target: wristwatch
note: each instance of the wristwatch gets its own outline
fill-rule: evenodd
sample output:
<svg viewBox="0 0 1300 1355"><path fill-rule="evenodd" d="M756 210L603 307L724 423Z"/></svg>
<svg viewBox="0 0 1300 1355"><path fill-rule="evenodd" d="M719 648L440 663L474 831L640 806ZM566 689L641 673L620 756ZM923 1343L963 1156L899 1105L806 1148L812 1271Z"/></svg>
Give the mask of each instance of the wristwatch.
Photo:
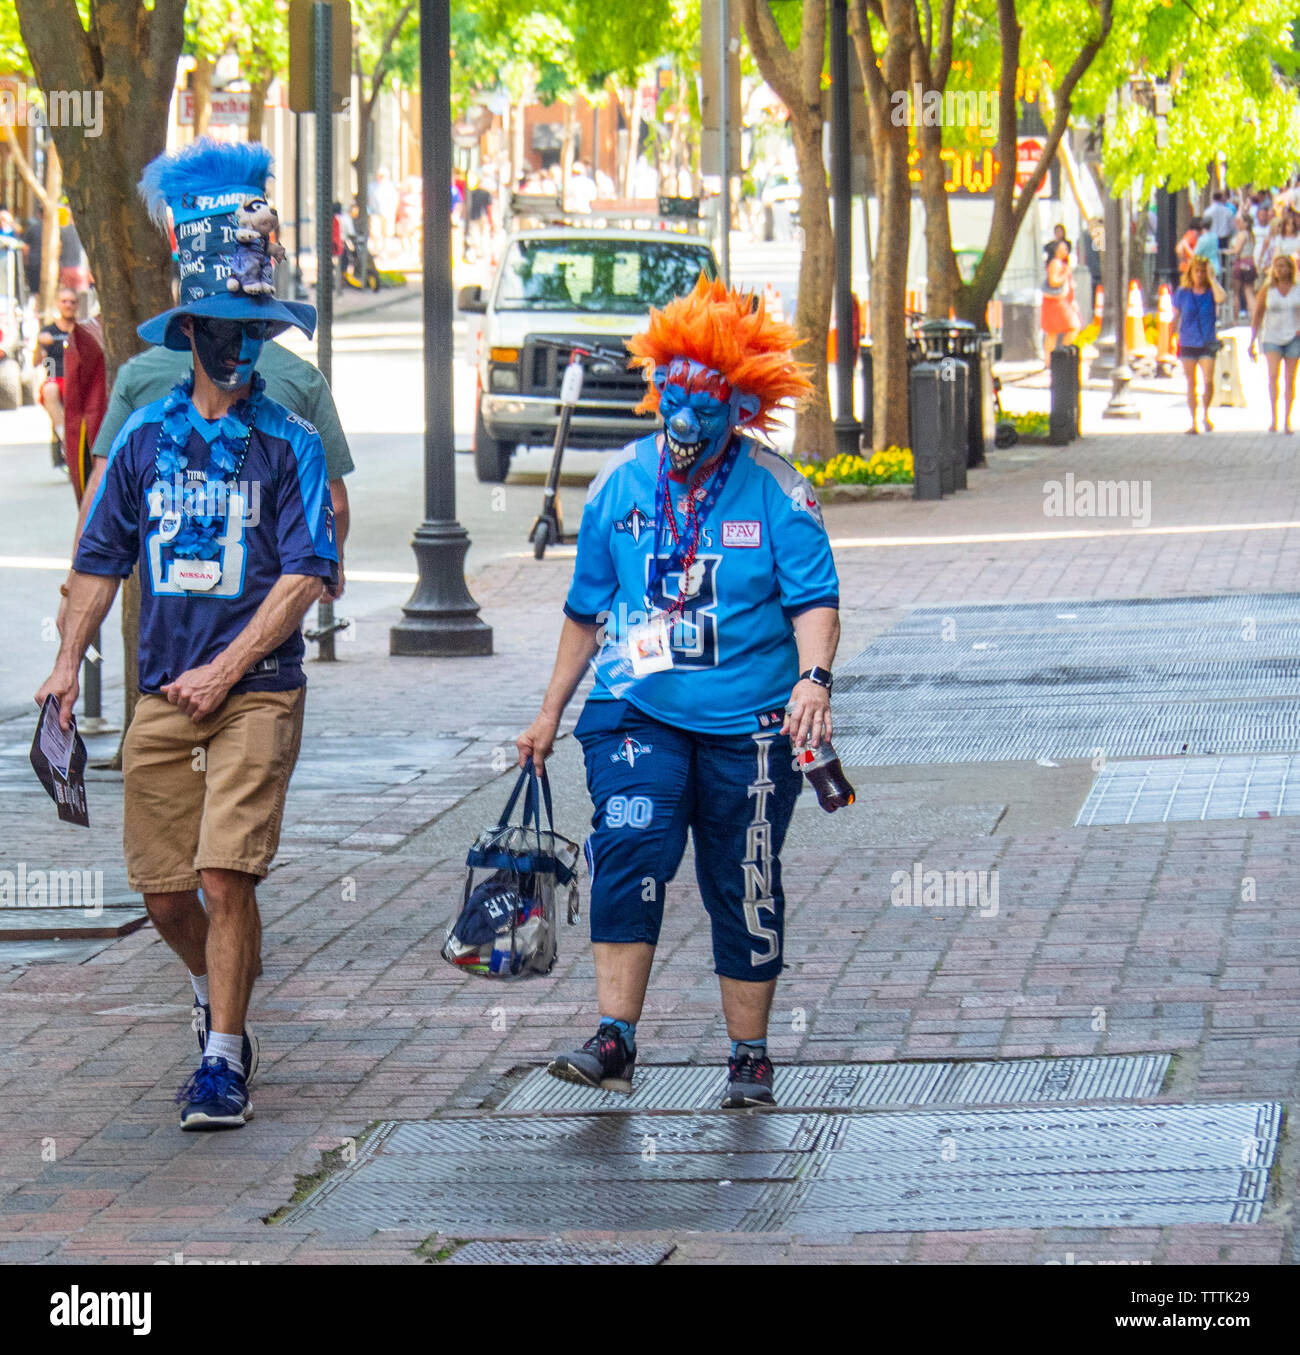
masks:
<svg viewBox="0 0 1300 1355"><path fill-rule="evenodd" d="M825 687L829 691L833 686L833 678L831 670L818 666L814 666L800 674L800 680L810 680L818 685Z"/></svg>

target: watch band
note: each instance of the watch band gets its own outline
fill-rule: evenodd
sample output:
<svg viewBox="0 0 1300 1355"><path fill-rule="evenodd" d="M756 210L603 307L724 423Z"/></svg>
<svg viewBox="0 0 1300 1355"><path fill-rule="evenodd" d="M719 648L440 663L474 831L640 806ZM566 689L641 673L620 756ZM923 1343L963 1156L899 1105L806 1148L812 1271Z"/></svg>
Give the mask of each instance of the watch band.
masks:
<svg viewBox="0 0 1300 1355"><path fill-rule="evenodd" d="M818 666L814 666L800 674L801 680L809 680L830 690L833 686L833 678L831 670Z"/></svg>

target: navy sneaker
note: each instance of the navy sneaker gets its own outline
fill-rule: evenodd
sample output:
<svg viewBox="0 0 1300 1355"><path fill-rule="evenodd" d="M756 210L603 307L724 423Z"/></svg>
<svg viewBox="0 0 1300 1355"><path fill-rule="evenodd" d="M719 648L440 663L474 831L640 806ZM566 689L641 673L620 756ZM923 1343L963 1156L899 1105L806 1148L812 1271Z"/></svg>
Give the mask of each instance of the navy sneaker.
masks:
<svg viewBox="0 0 1300 1355"><path fill-rule="evenodd" d="M776 1105L773 1093L774 1069L773 1063L765 1054L756 1058L748 1053L729 1059L727 1092L722 1103L723 1108L740 1108L758 1106L772 1106Z"/></svg>
<svg viewBox="0 0 1300 1355"><path fill-rule="evenodd" d="M253 1116L253 1109L244 1077L221 1057L204 1057L198 1069L176 1096L176 1102L182 1106L181 1117L181 1130L208 1130L241 1127Z"/></svg>
<svg viewBox="0 0 1300 1355"><path fill-rule="evenodd" d="M258 1038L249 1026L245 1023L241 1051L241 1059L244 1065L246 1085L251 1086L258 1070L260 1059L260 1044ZM198 1004L197 1000L192 1010L192 1026L197 1035L200 1054L205 1052L208 1032L211 1026L211 1006Z"/></svg>
<svg viewBox="0 0 1300 1355"><path fill-rule="evenodd" d="M621 1031L611 1024L602 1024L594 1037L573 1053L559 1056L550 1062L547 1071L559 1080L630 1095L636 1059L635 1051L629 1053Z"/></svg>

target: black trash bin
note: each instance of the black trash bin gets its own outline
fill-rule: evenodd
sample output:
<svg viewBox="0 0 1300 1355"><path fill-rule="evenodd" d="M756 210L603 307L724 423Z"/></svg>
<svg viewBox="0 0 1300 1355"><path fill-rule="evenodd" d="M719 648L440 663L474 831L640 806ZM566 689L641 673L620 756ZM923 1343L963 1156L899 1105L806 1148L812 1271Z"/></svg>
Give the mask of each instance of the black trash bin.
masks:
<svg viewBox="0 0 1300 1355"><path fill-rule="evenodd" d="M994 342L990 335L980 333L971 322L955 320L928 320L918 327L919 341L930 361L950 357L961 359L968 367L965 430L967 467L984 465L986 442L991 445L995 432L992 375Z"/></svg>
<svg viewBox="0 0 1300 1355"><path fill-rule="evenodd" d="M863 398L862 443L868 450L873 446L874 426L874 366L872 345L869 340L860 345L860 360L864 394ZM909 336L907 354L909 374L916 365L926 360L924 349L917 340ZM909 432L908 445L911 446L910 393L909 396ZM870 455L869 450L865 454Z"/></svg>
<svg viewBox="0 0 1300 1355"><path fill-rule="evenodd" d="M967 360L949 357L940 360L942 400L949 440L949 457L952 470L951 486L945 478L944 492L965 491L968 487L967 468L967 423L969 407L970 366Z"/></svg>
<svg viewBox="0 0 1300 1355"><path fill-rule="evenodd" d="M996 414L993 384L993 367L996 344L990 335L979 334L975 347L975 356L972 361L969 397L969 444L968 467L984 466L986 450L994 446L996 433Z"/></svg>
<svg viewBox="0 0 1300 1355"><path fill-rule="evenodd" d="M938 363L925 360L911 367L909 373L909 421L914 470L914 499L938 499L942 497L944 482L944 462L951 460L951 432L945 425L940 367Z"/></svg>

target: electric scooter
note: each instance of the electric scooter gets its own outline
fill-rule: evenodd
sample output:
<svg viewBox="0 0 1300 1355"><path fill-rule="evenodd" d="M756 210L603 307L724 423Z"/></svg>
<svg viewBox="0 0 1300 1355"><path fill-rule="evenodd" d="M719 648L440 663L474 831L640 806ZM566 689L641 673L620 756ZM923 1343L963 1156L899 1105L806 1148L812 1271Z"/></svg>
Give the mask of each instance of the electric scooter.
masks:
<svg viewBox="0 0 1300 1355"><path fill-rule="evenodd" d="M573 413L581 397L585 368L588 363L595 369L619 368L626 360L625 350L594 344L574 345L572 340L537 335L532 342L570 351L562 379L560 394L561 409L554 442L552 460L545 487L542 509L528 532L535 558L541 561L548 545L574 544L577 534L566 534L563 528L562 507L558 492L563 458Z"/></svg>

